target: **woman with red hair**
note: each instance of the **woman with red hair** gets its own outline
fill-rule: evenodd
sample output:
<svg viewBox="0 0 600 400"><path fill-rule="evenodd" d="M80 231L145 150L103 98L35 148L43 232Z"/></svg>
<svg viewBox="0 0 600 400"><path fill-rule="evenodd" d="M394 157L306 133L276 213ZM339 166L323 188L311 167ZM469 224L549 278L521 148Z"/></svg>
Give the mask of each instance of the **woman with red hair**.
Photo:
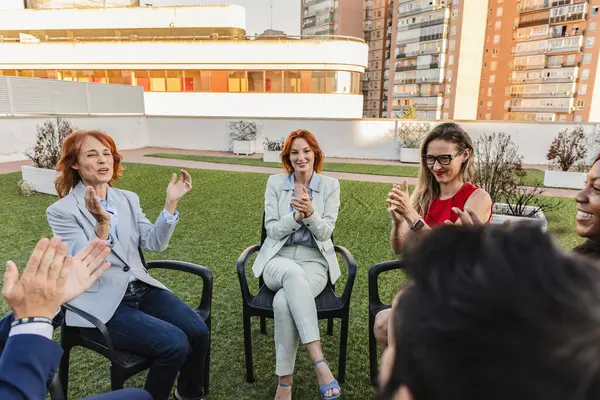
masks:
<svg viewBox="0 0 600 400"><path fill-rule="evenodd" d="M165 207L153 225L142 212L139 198L135 193L111 187L123 172L122 159L112 138L106 133L94 130L72 132L64 139L57 168L59 175L56 181L56 188L60 199L47 209L47 219L54 233L68 244L70 255L79 252L90 241L98 238L107 241L111 251L108 258L112 265L90 289L70 303L105 323L115 347L122 350L143 355L154 360L146 380L145 389L157 400L167 400L179 371L179 378L175 395L175 399L200 399L204 396L202 379L205 359L209 344L208 330L202 318L160 282L149 275L142 262L138 249L161 252L166 249L179 219L177 209L178 201L193 188L190 175L181 169L182 177L178 180L175 172L166 190ZM93 327L89 322L67 311L66 320L68 326ZM90 335L99 335L97 330L88 330Z"/></svg>
<svg viewBox="0 0 600 400"><path fill-rule="evenodd" d="M340 277L340 270L331 238L337 218L340 204L340 188L338 180L320 174L324 155L312 132L302 129L290 133L285 141L281 155L283 166L287 173L273 175L268 179L265 196L265 227L267 236L252 267L256 277L262 276L267 287L276 293L273 302L275 331L276 373L280 378L276 399L291 399L292 378L299 338L304 345L315 368L322 397L327 400L339 398L341 391L329 368L327 361L323 359L315 300L326 286L329 278L333 284Z"/></svg>

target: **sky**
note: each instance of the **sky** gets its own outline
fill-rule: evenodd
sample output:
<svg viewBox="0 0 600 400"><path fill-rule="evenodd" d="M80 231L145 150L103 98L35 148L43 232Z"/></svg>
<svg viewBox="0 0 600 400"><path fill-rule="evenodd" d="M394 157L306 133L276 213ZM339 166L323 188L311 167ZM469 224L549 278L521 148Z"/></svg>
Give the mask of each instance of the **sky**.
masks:
<svg viewBox="0 0 600 400"><path fill-rule="evenodd" d="M272 29L284 31L287 35L298 35L300 32L300 0L145 0L155 6L170 5L220 4L226 5L227 4L243 6L246 10L246 31L248 35L253 35L256 33L261 33L266 29L271 29L271 2L273 7Z"/></svg>

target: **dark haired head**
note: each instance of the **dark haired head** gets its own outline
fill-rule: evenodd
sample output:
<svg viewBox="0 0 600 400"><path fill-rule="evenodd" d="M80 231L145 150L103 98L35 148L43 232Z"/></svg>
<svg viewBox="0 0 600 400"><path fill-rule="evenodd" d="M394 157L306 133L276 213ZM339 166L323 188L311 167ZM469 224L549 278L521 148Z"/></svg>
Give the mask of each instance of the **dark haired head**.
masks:
<svg viewBox="0 0 600 400"><path fill-rule="evenodd" d="M389 379L381 389L379 399L392 399L400 387L408 388L414 400L503 400L507 399L588 400L600 398L600 271L596 266L562 254L539 228L523 226L507 227L494 226L476 227L446 226L433 231L405 260L412 283L402 294L393 313L394 345L389 348L394 360Z"/></svg>
<svg viewBox="0 0 600 400"><path fill-rule="evenodd" d="M600 253L600 161L600 153L596 158L594 163L588 173L586 183L584 187L575 197L578 212L576 217L577 223L576 231L579 236L588 239L585 245L574 249L583 254L594 255L597 260Z"/></svg>

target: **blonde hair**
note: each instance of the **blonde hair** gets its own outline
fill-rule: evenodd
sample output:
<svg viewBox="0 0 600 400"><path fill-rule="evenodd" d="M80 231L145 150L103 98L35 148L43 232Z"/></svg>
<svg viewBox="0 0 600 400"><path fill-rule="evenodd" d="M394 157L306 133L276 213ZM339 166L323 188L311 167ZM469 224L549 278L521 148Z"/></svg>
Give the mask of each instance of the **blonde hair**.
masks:
<svg viewBox="0 0 600 400"><path fill-rule="evenodd" d="M426 155L428 144L435 140L442 140L456 145L458 152L463 152L468 149L470 151L469 158L461 165L461 177L464 182L469 182L473 177L475 173L475 166L474 159L475 153L473 143L469 136L458 124L452 123L444 123L437 126L428 134L423 143L421 149L421 154ZM424 216L428 211L429 207L433 201L440 193L440 187L432 172L426 164L425 160L421 157L418 177L416 187L411 197L412 206L419 215Z"/></svg>

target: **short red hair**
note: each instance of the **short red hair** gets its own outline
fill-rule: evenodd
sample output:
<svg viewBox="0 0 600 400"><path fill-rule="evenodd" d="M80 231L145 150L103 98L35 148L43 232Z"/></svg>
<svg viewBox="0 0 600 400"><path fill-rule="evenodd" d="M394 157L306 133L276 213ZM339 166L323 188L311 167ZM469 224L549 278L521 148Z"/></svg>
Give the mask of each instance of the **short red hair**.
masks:
<svg viewBox="0 0 600 400"><path fill-rule="evenodd" d="M313 168L315 172L319 173L321 172L324 159L324 154L319 145L313 133L304 129L298 129L298 130L291 132L287 137L282 149L281 156L283 168L288 172L293 172L294 170L290 160L291 147L293 142L296 138L300 138L304 139L315 154L314 164Z"/></svg>
<svg viewBox="0 0 600 400"><path fill-rule="evenodd" d="M62 144L60 158L55 169L59 172L59 176L56 178L55 185L59 199L64 197L82 180L78 171L72 168L77 162L79 152L84 141L89 136L94 138L110 149L113 157L113 175L109 185L111 185L122 175L124 168L121 163L123 157L117 150L114 140L105 132L98 130L80 130L67 135Z"/></svg>

